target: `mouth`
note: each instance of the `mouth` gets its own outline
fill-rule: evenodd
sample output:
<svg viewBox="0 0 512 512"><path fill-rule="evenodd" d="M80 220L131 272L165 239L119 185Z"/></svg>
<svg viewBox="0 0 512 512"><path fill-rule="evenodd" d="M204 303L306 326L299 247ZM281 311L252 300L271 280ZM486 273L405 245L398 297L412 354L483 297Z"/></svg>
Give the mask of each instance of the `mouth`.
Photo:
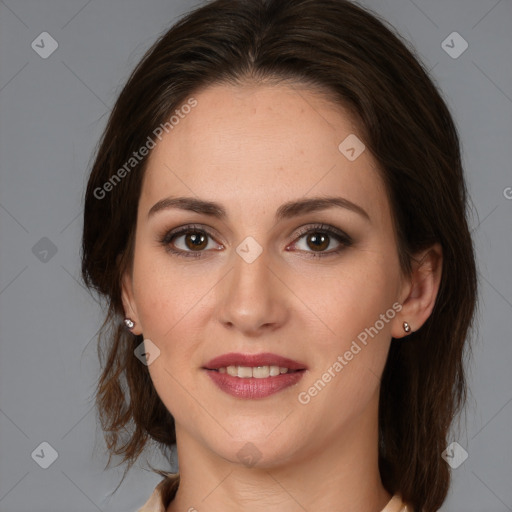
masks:
<svg viewBox="0 0 512 512"><path fill-rule="evenodd" d="M230 353L213 359L203 367L213 382L223 391L237 398L250 399L263 398L278 392L297 383L302 377L307 369L306 365L297 361L270 353L250 355Z"/></svg>
<svg viewBox="0 0 512 512"><path fill-rule="evenodd" d="M277 376L284 373L306 370L307 366L300 362L275 354L270 353L252 354L228 353L210 360L203 368L209 370L213 370L233 376L237 376L241 378L266 378L270 376Z"/></svg>
<svg viewBox="0 0 512 512"><path fill-rule="evenodd" d="M220 373L228 374L233 377L244 378L251 378L262 379L272 377L276 377L283 374L299 372L304 371L304 369L293 370L286 367L282 367L275 365L267 365L250 367L248 366L239 366L231 365L226 367L219 367L218 369L206 368L206 369Z"/></svg>

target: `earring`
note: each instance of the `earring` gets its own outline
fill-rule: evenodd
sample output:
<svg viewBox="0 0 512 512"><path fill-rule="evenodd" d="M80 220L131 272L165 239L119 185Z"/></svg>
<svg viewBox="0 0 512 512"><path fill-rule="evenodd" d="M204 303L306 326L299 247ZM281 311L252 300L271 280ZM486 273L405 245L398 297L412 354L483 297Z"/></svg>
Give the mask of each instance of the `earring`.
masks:
<svg viewBox="0 0 512 512"><path fill-rule="evenodd" d="M411 328L409 324L407 322L403 322L403 328L406 333L407 333L411 332Z"/></svg>
<svg viewBox="0 0 512 512"><path fill-rule="evenodd" d="M135 325L134 321L129 318L125 318L124 321L125 324L128 329L133 329L134 325Z"/></svg>

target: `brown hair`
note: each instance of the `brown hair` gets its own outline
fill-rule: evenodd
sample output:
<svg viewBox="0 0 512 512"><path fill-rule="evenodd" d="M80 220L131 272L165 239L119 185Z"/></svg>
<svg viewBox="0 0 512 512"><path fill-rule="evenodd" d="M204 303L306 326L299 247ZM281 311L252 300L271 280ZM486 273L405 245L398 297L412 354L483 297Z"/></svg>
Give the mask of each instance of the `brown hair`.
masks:
<svg viewBox="0 0 512 512"><path fill-rule="evenodd" d="M464 366L466 341L475 310L477 289L475 257L467 221L467 204L458 133L445 102L412 48L375 14L345 0L216 0L191 12L168 31L149 50L133 72L115 104L99 146L86 191L82 251L82 272L85 283L106 299L108 312L100 334L99 353L103 368L95 396L110 455L121 455L129 470L150 439L165 450L175 443L174 420L154 390L148 369L132 353L144 338L127 332L122 324L121 275L131 265L138 203L147 156L104 194L97 193L114 175L180 105L200 89L213 84L291 80L329 91L331 100L350 109L362 127L359 135L376 160L387 189L398 238L398 251L403 272L409 273L412 254L439 241L443 251L443 267L440 287L433 312L421 328L404 339L393 339L382 378L379 411L379 468L384 485L390 493L399 492L417 511L437 511L446 497L450 482L449 468L440 455L446 447L449 428L467 398Z"/></svg>

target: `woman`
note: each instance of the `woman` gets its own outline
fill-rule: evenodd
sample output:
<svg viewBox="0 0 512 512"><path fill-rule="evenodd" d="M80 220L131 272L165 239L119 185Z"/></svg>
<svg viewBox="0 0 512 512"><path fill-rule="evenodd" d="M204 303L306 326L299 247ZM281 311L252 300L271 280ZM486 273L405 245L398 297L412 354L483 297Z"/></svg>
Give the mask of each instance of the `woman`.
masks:
<svg viewBox="0 0 512 512"><path fill-rule="evenodd" d="M476 274L473 248L466 216L466 194L457 131L442 97L411 50L381 19L345 0L216 0L190 13L155 43L134 71L115 104L101 142L86 190L83 241L83 279L107 300L108 311L102 331L104 368L97 388L97 401L110 455L121 455L129 470L150 439L165 449L177 446L179 473L156 470L164 477L140 511L338 510L386 512L438 510L449 492L450 471L442 456L451 423L465 401L464 354L476 302Z"/></svg>

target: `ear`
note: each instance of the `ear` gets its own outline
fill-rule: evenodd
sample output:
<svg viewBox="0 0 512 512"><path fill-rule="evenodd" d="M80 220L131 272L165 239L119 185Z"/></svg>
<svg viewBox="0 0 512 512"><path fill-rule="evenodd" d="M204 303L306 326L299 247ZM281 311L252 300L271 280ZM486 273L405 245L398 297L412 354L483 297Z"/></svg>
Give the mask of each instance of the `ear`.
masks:
<svg viewBox="0 0 512 512"><path fill-rule="evenodd" d="M131 273L126 270L122 277L121 282L121 292L123 305L125 313L125 318L127 317L131 319L135 323L134 327L130 330L133 334L138 335L142 334L142 331L138 315L133 293L133 285Z"/></svg>
<svg viewBox="0 0 512 512"><path fill-rule="evenodd" d="M401 299L402 308L399 313L394 319L392 329L392 336L395 338L400 338L410 333L405 332L403 325L404 321L408 323L412 332L419 330L429 317L433 309L441 282L442 266L442 249L440 244L436 243L427 249L419 253L415 254L412 260L412 267L411 274L404 281L401 291Z"/></svg>

